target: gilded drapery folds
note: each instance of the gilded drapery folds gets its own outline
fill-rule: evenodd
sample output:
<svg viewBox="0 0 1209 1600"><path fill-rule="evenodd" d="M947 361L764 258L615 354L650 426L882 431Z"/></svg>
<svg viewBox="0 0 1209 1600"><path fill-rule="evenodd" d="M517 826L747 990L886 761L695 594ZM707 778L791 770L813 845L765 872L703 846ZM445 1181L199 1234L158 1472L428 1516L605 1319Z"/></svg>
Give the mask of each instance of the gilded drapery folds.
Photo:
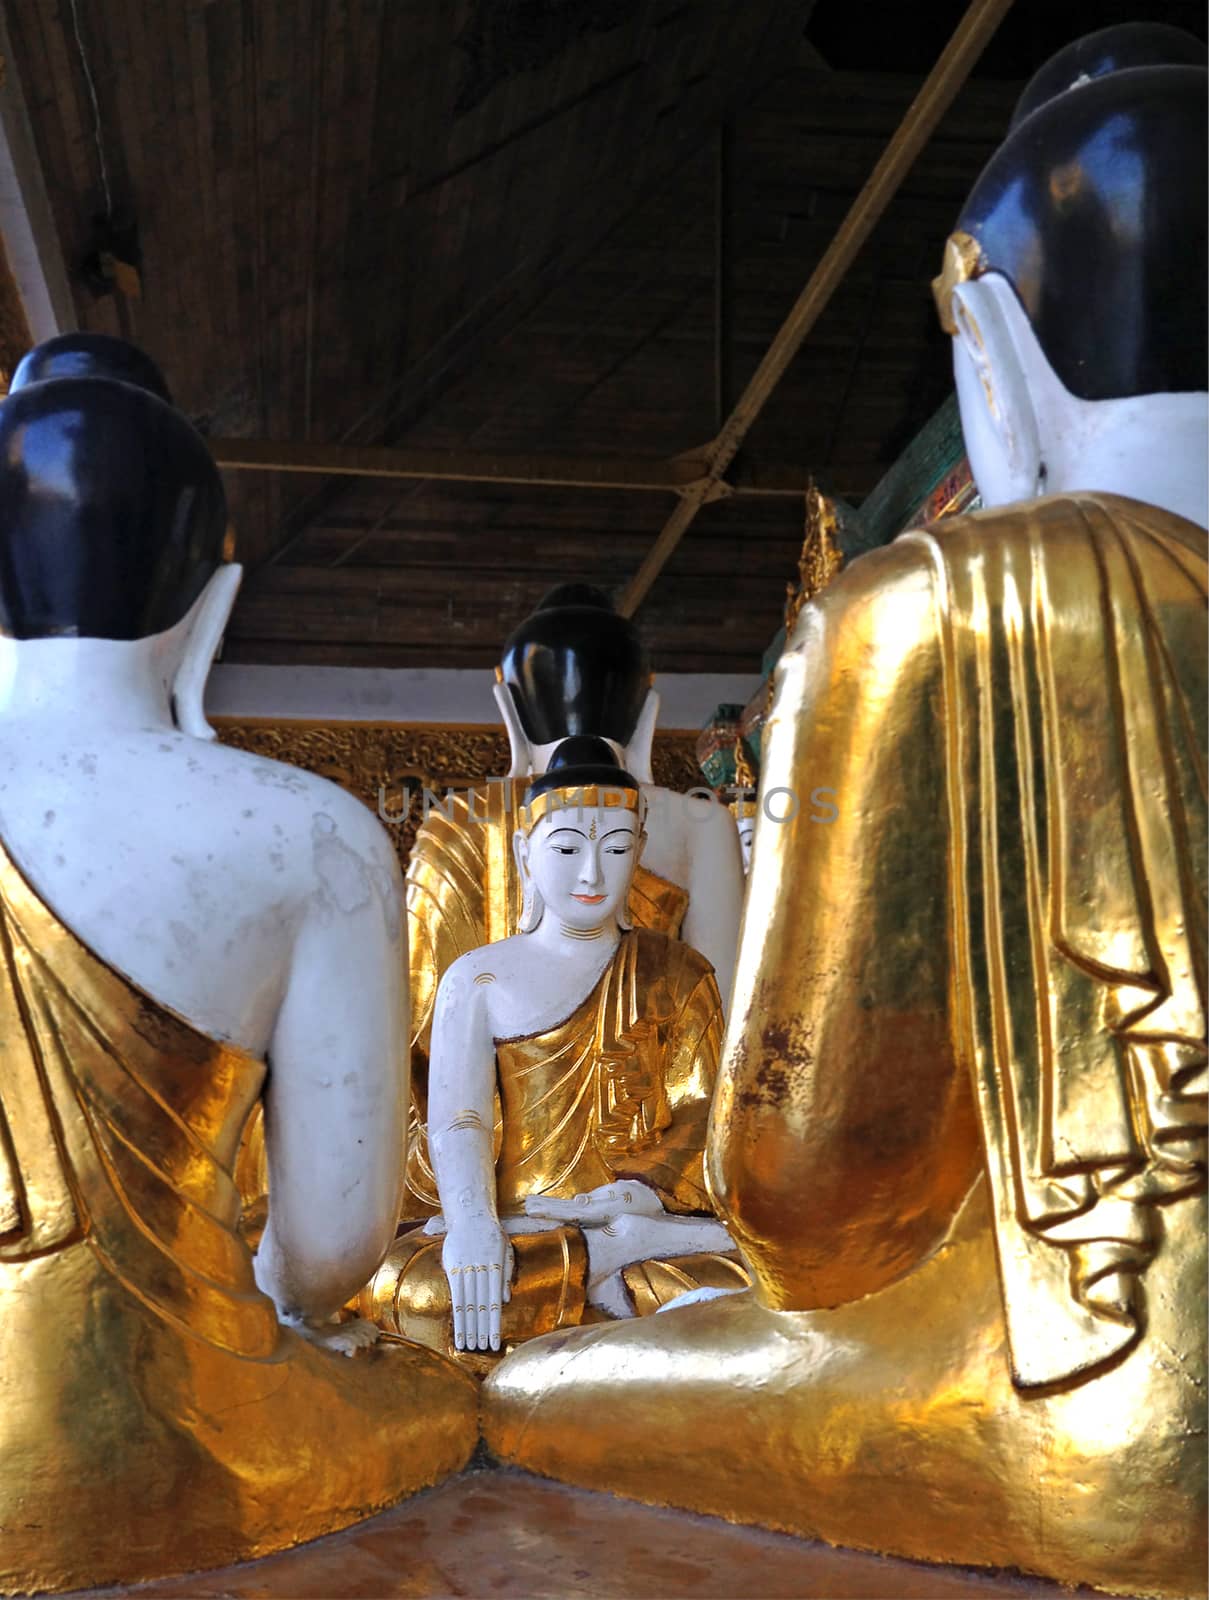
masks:
<svg viewBox="0 0 1209 1600"><path fill-rule="evenodd" d="M273 1303L257 1288L250 1254L238 1228L240 1199L233 1172L240 1136L264 1083L264 1063L193 1028L93 955L38 896L0 846L0 1493L0 1594L133 1582L258 1556L343 1527L464 1465L476 1441L476 1400L467 1379L428 1351L385 1346L351 1362L317 1349L279 1324Z"/></svg>
<svg viewBox="0 0 1209 1600"><path fill-rule="evenodd" d="M1144 1325L1145 1273L1163 1235L1158 1207L1204 1187L1206 1131L1204 889L1206 866L1206 773L1197 740L1206 720L1203 539L1182 538L1172 519L1136 508L1126 536L1120 506L1085 496L1059 538L1052 536L1053 508L1043 502L977 547L977 524L952 537L912 536L933 563L941 603L945 697L965 738L950 745L951 873L961 1042L971 1067L986 1151L1014 1377L1021 1387L1045 1386L1092 1370L1134 1345ZM1103 626L1084 625L1091 610Z"/></svg>
<svg viewBox="0 0 1209 1600"><path fill-rule="evenodd" d="M732 1039L715 1118L712 1175L770 1305L786 1309L841 1303L893 1280L934 1247L982 1158L968 1131L973 1111L985 1150L1014 1379L1023 1388L1045 1387L1094 1370L1130 1349L1144 1324L1145 1274L1165 1231L1159 1207L1204 1188L1205 1096L1205 580L1204 535L1177 517L1109 496L1078 496L956 521L906 537L863 565L868 583L843 590L844 638L836 634L827 599L807 614L782 667L765 784L802 784L804 761L840 795L841 825L813 841L802 823L759 825L748 919L768 913L769 940L743 942ZM789 869L813 916L796 926L774 902ZM863 1097L899 1112L879 1119L861 1114ZM849 1244L829 1261L821 1227ZM910 1179L914 1206L897 1204Z"/></svg>

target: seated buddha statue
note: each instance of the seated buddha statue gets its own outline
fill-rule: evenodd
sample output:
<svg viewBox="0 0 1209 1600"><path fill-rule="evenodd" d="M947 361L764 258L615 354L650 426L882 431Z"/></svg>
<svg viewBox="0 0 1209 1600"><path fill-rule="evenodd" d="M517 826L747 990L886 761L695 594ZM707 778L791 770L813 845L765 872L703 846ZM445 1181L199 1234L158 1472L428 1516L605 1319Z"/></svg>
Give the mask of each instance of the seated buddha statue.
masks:
<svg viewBox="0 0 1209 1600"><path fill-rule="evenodd" d="M1204 46L1171 29L1110 29L1067 48L1028 85L1006 139L977 182L949 245L936 296L953 348L963 429L985 510L912 532L854 562L802 611L780 663L760 775L765 788L830 784L839 815L827 829L758 816L743 935L707 1155L710 1190L754 1277L753 1289L628 1325L570 1330L509 1354L483 1388L484 1439L500 1459L576 1484L915 1559L1012 1568L1137 1595L1201 1594L1205 1581L1206 691L1206 326Z"/></svg>
<svg viewBox="0 0 1209 1600"><path fill-rule="evenodd" d="M685 796L653 784L652 745L659 707L648 658L634 624L616 613L604 593L588 585L572 584L553 589L506 641L494 693L509 734L512 767L507 779L450 800L420 825L408 865L406 889L412 1018L413 1124L407 1184L413 1198L431 1202L434 1186L425 1137L427 1064L436 994L443 974L460 955L516 933L521 909L521 882L511 843L519 806L528 781L543 774L555 748L568 737L604 737L616 761L635 775L644 794L646 843L631 886L626 918L635 925L684 939L711 962L725 1008L733 974L743 893L743 871L734 827L726 808L703 795Z"/></svg>
<svg viewBox="0 0 1209 1600"><path fill-rule="evenodd" d="M725 1230L714 1218L705 1184L704 1149L722 1028L720 998L709 963L691 946L664 933L631 925L626 909L643 839L643 794L604 740L580 737L563 741L524 795L514 847L523 900L518 933L457 957L441 979L433 1021L429 1081L429 1148L439 1212L425 1227L421 1210L360 1298L361 1309L395 1332L442 1350L470 1354L480 1368L504 1345L601 1315L631 1316L699 1287L747 1286Z"/></svg>
<svg viewBox="0 0 1209 1600"><path fill-rule="evenodd" d="M474 1384L432 1352L376 1339L376 1328L338 1315L393 1238L403 1158L397 1130L406 1088L401 886L388 838L363 806L322 780L211 742L200 694L237 589L241 569L223 560L226 515L219 472L147 358L118 339L72 334L35 348L20 365L0 410L0 1361L0 1593L67 1590L150 1579L261 1555L346 1525L461 1467L477 1441ZM267 1232L255 1262L241 1238L233 1166L244 1122L264 1098L273 1192Z"/></svg>

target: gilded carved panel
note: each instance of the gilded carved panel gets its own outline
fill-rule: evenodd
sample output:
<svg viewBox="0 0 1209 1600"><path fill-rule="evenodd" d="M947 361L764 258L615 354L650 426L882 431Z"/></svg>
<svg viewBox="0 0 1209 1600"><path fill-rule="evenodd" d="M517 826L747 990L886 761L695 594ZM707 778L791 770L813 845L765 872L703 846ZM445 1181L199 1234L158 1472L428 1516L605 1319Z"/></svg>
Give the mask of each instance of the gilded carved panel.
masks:
<svg viewBox="0 0 1209 1600"><path fill-rule="evenodd" d="M393 723L331 722L216 717L212 720L221 742L308 770L337 783L384 817L394 838L401 866L405 868L417 827L422 819L424 788L441 797L449 790L461 791L507 772L510 760L507 735L502 728L474 726L413 725ZM656 734L652 768L657 785L684 792L705 782L695 756L696 733L675 731Z"/></svg>

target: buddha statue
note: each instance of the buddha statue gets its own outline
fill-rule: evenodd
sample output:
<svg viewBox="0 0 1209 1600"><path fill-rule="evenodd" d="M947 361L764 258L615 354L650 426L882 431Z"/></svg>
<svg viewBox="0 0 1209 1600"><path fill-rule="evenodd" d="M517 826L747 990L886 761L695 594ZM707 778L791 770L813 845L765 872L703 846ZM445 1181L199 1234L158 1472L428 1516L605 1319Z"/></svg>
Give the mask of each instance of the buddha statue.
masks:
<svg viewBox="0 0 1209 1600"><path fill-rule="evenodd" d="M640 852L645 844L643 795L605 740L579 736L561 742L526 791L513 844L523 903L516 934L458 956L441 979L432 1027L427 1161L436 1185L422 1197L438 1213L424 1226L422 1208L359 1300L362 1311L403 1336L464 1357L480 1371L504 1345L599 1316L633 1316L700 1287L747 1286L724 1227L714 1219L705 1184L704 1148L722 1029L720 998L710 965L693 947L657 930L632 926L627 909Z"/></svg>
<svg viewBox="0 0 1209 1600"><path fill-rule="evenodd" d="M712 963L724 1007L733 975L743 894L743 871L733 823L725 807L702 795L684 796L653 784L651 751L659 704L645 651L633 623L617 614L601 590L572 583L553 590L506 641L494 693L510 737L511 769L507 779L450 800L421 823L409 862L406 887L412 1016L413 1120L408 1185L412 1200L427 1201L433 1194L433 1175L426 1165L427 1065L437 988L445 971L462 954L517 933L521 908L521 878L511 845L518 809L528 781L544 773L553 752L566 737L604 737L619 763L638 780L644 798L646 842L630 888L627 921L686 940Z"/></svg>
<svg viewBox="0 0 1209 1600"><path fill-rule="evenodd" d="M781 662L760 767L763 788L830 784L839 813L829 828L757 818L747 910L707 1155L710 1192L753 1274L754 1288L626 1326L567 1330L512 1353L484 1385L484 1438L500 1459L577 1484L916 1559L1010 1568L1141 1596L1203 1593L1205 1577L1206 684L1205 48L1176 31L1139 25L1079 40L1040 71L960 217L937 288L972 466L986 509L907 534L852 563L802 611Z"/></svg>
<svg viewBox="0 0 1209 1600"><path fill-rule="evenodd" d="M381 1340L371 1325L338 1317L393 1238L401 1175L399 1128L406 1078L401 886L388 838L363 806L319 778L212 743L200 696L241 576L223 557L226 516L219 472L147 357L119 340L80 334L55 339L27 354L0 409L0 1462L0 1594L124 1584L253 1557L342 1527L461 1467L477 1441L474 1385L431 1351ZM264 1097L273 1206L257 1260L242 1242L233 1166L243 1124Z"/></svg>

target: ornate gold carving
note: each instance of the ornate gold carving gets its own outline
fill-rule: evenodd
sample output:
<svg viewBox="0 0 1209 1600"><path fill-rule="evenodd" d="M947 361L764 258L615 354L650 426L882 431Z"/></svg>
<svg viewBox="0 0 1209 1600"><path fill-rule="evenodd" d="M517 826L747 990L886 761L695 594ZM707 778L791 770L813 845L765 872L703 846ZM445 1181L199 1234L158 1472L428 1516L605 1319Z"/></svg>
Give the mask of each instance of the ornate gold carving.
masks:
<svg viewBox="0 0 1209 1600"><path fill-rule="evenodd" d="M844 558L837 542L838 520L833 501L823 495L812 478L809 482L805 499L805 533L798 561L798 583L786 582L785 627L786 644L792 635L801 609L831 581L841 569ZM775 684L775 673L770 673L767 680L763 721L771 710Z"/></svg>
<svg viewBox="0 0 1209 1600"><path fill-rule="evenodd" d="M405 866L423 813L423 790L428 788L434 805L450 790L462 793L508 771L511 760L507 736L502 728L380 723L303 721L216 717L212 719L221 742L308 770L339 784L384 818L394 840L401 865ZM656 784L683 792L703 782L695 754L696 733L671 731L656 733L652 767Z"/></svg>
<svg viewBox="0 0 1209 1600"><path fill-rule="evenodd" d="M741 736L737 735L734 748L735 760L735 778L736 784L744 788L755 788L757 780L755 771L751 763L749 754Z"/></svg>
<svg viewBox="0 0 1209 1600"><path fill-rule="evenodd" d="M786 583L785 635L791 635L801 608L827 585L843 566L843 555L837 544L838 520L833 501L822 494L812 479L806 492L806 515L804 539L798 562L798 584Z"/></svg>
<svg viewBox="0 0 1209 1600"><path fill-rule="evenodd" d="M741 735L736 735L734 748L735 764L735 782L737 786L753 795L758 786L758 776L751 762L749 753ZM730 802L728 807L736 820L743 820L755 816L757 811L757 804L754 798L743 793Z"/></svg>

